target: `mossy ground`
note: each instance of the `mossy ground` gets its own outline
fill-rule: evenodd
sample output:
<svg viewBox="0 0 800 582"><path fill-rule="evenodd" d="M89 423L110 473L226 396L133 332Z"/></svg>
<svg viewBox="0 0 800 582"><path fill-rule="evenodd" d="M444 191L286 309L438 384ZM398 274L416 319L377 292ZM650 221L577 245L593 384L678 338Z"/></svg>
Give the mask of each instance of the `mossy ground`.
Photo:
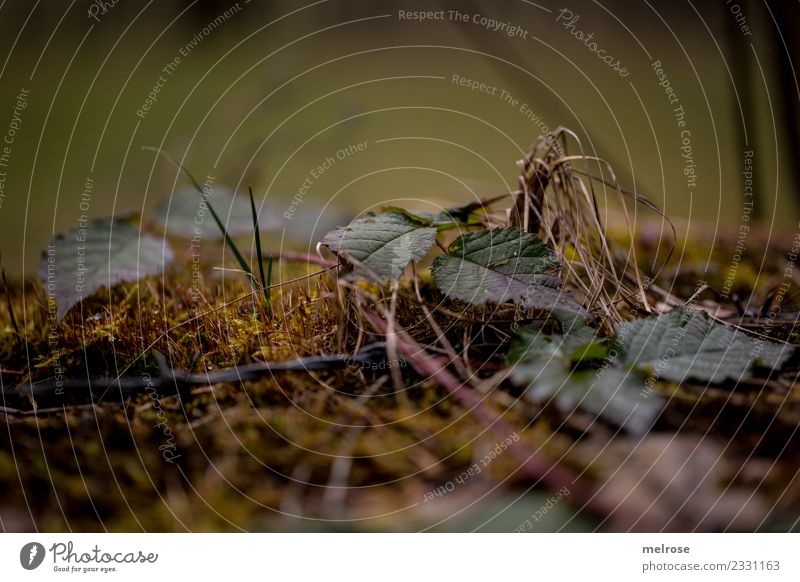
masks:
<svg viewBox="0 0 800 582"><path fill-rule="evenodd" d="M6 530L145 531L327 530L515 529L543 507L552 494L522 474L511 455L498 455L484 471L430 502L427 493L454 479L496 445L497 439L431 379L423 380L409 367L399 368L405 390L396 391L390 374L356 367L320 372L280 372L257 381L211 385L180 395L168 393L120 399L112 390L101 398L72 393L36 402L6 395L0 415L1 527ZM306 356L349 352L370 333L349 308L343 308L329 274L316 275L274 289L270 313L254 298L245 282L235 276L220 278L210 265L204 272L201 303L193 302L188 274L175 267L161 277L102 291L59 323L56 344L48 343L48 314L41 288L36 282L11 283L10 301L20 333L13 329L7 300L0 301L2 387L53 379L56 363L66 378L158 375L155 351L164 354L173 368L195 372L211 371L254 361L283 361ZM785 528L778 518L798 501L796 482L800 401L792 373L766 381L731 387L658 384L656 389L671 400L654 433L639 442L576 412L566 420L557 412L516 401L518 393L504 383L487 393L484 403L511 425L529 450L559 461L599 487L630 491L644 513L655 499L657 509L701 529ZM668 275L673 295L689 298L701 278L716 290L723 286L731 254L725 243L710 251L705 241L686 241L680 269ZM684 507L669 478L682 472L681 463L656 467L651 458L632 461L667 437L671 453L690 462L698 447L714 447L722 461L713 468L689 465L690 472L711 472L705 499ZM760 269L763 252L744 257L733 288L757 312L785 265L784 249L775 248ZM500 324L485 326L485 311L474 309L470 318L454 322L446 312L436 314L455 344L466 334L482 339L474 345L504 345L509 336ZM614 528L603 516L573 504L567 496L536 530ZM397 318L421 343L433 337L411 290L401 296ZM788 314L797 312L798 283L793 282L779 322L768 331L780 339L798 340ZM281 263L275 279L286 281L320 271L316 266ZM424 275L421 293L434 304L440 297ZM486 364L481 377L489 378L503 360ZM164 456L167 448L178 458L170 463ZM638 257L644 267L649 258L645 251ZM700 299L715 300L710 289ZM481 360L480 346L471 357Z"/></svg>

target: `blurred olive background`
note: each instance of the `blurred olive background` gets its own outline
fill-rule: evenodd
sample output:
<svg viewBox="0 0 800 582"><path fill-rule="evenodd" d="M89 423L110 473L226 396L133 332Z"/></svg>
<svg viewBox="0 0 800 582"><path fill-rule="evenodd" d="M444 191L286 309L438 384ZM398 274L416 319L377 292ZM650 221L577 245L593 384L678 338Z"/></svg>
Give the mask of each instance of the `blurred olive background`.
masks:
<svg viewBox="0 0 800 582"><path fill-rule="evenodd" d="M142 146L163 147L201 179L210 176L243 192L252 183L265 211L281 224L270 243L307 247L322 235L317 217L336 223L378 204L448 204L516 188L516 162L541 131L567 125L580 136L587 151L611 161L620 180L666 209L670 216L712 229L737 231L744 206L744 150L752 150L757 214L765 224L790 233L798 226L798 86L792 63L798 62L798 3L628 1L503 1L376 2L349 0L308 2L150 1L8 0L0 4L1 63L0 135L17 123L7 155L0 221L0 248L5 269L16 275L31 276L42 248L54 234L75 227L81 216L148 214L160 199L186 183L173 168ZM685 112L697 178L694 189L687 186L680 128L651 63L659 59ZM569 31L582 31L631 72L622 78ZM472 21L475 14L520 27L521 36L511 37ZM445 20L417 22L401 18L399 11L445 10ZM494 95L453 83L453 74L498 88ZM291 221L283 216L306 179L310 182ZM580 17L568 31L557 18L564 7ZM88 211L80 206L88 177L93 183ZM148 111L137 114L160 81L158 96ZM450 19L448 9L468 15L467 23ZM340 154L348 146L366 142L359 152ZM16 96L27 89L26 108L21 110ZM163 69L178 56L182 59L168 74ZM329 157L335 161L321 172L315 170ZM505 89L517 103L500 98Z"/></svg>

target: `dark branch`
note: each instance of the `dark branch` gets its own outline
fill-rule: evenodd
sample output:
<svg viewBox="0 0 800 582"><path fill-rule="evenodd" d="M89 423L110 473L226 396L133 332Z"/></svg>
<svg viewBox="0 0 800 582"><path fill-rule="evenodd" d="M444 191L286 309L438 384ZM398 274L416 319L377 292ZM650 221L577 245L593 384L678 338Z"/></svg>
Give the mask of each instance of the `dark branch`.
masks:
<svg viewBox="0 0 800 582"><path fill-rule="evenodd" d="M70 379L59 382L52 381L29 384L21 384L5 390L6 395L24 395L39 399L57 396L75 398L119 394L122 398L142 393L150 389L155 389L162 393L182 393L189 389L223 383L238 383L264 377L277 372L296 371L321 371L341 369L351 366L361 366L386 360L385 342L375 342L364 347L355 354L338 354L314 356L283 362L249 364L207 373L190 373L160 365L161 370L157 376L144 375L136 377Z"/></svg>

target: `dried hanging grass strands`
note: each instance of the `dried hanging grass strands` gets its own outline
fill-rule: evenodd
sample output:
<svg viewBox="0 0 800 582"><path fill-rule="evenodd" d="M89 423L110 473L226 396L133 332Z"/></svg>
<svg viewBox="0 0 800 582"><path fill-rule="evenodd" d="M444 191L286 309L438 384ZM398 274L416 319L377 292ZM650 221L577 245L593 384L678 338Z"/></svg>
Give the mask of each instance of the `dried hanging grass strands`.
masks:
<svg viewBox="0 0 800 582"><path fill-rule="evenodd" d="M660 208L644 197L621 186L611 165L601 158L586 154L581 141L575 133L563 126L545 136L540 136L523 159L518 162L520 190L516 194L515 205L508 212L508 224L538 235L551 247L562 264L565 286L572 287L582 294L585 306L602 317L606 326L615 325L626 319L619 307L624 303L633 311L651 313L653 309L647 299L647 281L655 280L673 253L677 237L674 225ZM632 241L634 226L628 204L640 204L659 215L670 228L672 241L665 258L656 270L645 279L638 265L634 244L624 252L617 251L607 236L601 217L596 184L617 193ZM570 156L568 149L570 142L576 143L578 154Z"/></svg>

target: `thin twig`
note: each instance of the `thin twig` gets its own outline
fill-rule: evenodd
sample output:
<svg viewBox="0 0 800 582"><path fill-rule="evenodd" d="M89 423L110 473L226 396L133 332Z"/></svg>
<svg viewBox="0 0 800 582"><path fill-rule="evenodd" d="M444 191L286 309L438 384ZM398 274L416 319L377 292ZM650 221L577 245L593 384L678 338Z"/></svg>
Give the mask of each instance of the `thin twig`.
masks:
<svg viewBox="0 0 800 582"><path fill-rule="evenodd" d="M306 253L289 251L283 251L275 255L276 260L277 259L288 261L306 262L320 265L326 267L334 267L338 264L336 260L323 258L318 256Z"/></svg>
<svg viewBox="0 0 800 582"><path fill-rule="evenodd" d="M159 364L160 372L158 376L89 378L85 379L69 379L58 382L46 382L18 385L4 391L8 395L27 395L35 399L60 395L81 396L86 397L116 390L123 395L133 395L140 394L150 389L165 390L170 393L181 393L190 388L206 386L223 383L237 383L258 379L281 371L312 371L342 369L355 364L365 364L385 359L385 342L376 342L366 346L353 355L339 354L312 356L284 362L261 362L228 368L211 373L194 374L170 368L163 362Z"/></svg>

